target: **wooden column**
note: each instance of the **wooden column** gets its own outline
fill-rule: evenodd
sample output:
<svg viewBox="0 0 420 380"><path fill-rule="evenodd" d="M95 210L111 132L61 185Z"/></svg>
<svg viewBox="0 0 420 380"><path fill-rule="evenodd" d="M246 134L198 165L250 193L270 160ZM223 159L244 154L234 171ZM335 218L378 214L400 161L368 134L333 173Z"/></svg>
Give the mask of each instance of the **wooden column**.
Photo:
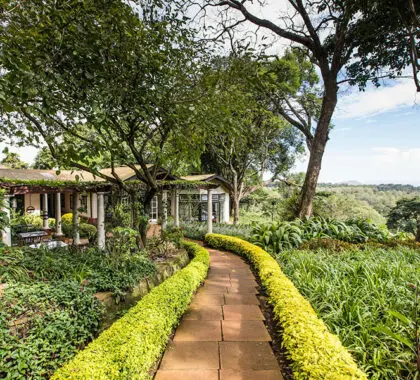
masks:
<svg viewBox="0 0 420 380"><path fill-rule="evenodd" d="M105 220L104 199L104 192L98 192L97 195L97 244L99 249L104 250L105 250L106 245L104 244L106 243L105 238L106 240L105 231Z"/></svg>
<svg viewBox="0 0 420 380"><path fill-rule="evenodd" d="M59 237L62 236L63 236L62 230L61 215L62 217L61 208L61 193L56 193L55 204L55 210L56 226L55 231L56 229L55 236Z"/></svg>
<svg viewBox="0 0 420 380"><path fill-rule="evenodd" d="M212 217L213 213L212 194L213 193L212 189L208 189L207 192L207 233L210 234L212 233L213 229L213 222Z"/></svg>
<svg viewBox="0 0 420 380"><path fill-rule="evenodd" d="M80 241L79 222L79 207L80 209L79 200L79 196L80 194L78 192L74 192L73 195L73 245L80 245Z"/></svg>
<svg viewBox="0 0 420 380"><path fill-rule="evenodd" d="M2 232L2 242L7 246L11 246L12 244L11 232L10 221L10 201L11 195L4 195L4 198L2 207L2 211L5 213L6 225L1 232Z"/></svg>

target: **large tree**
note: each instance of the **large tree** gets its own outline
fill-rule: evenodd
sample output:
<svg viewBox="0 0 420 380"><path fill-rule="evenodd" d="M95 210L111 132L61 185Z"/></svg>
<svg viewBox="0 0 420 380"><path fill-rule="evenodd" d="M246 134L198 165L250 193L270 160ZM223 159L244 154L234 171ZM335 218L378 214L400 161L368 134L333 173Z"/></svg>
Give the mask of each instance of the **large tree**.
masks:
<svg viewBox="0 0 420 380"><path fill-rule="evenodd" d="M413 60L413 53L419 50L420 42L414 38L419 37L418 19L419 3L398 1L398 5L389 0L367 2L362 0L322 0L318 1L302 0L288 0L283 3L285 8L284 12L274 11L267 17L262 16L267 5L274 6L271 2L263 1L255 2L251 0L213 0L201 4L202 9L213 7L218 10L221 29L219 35L228 32L231 38L231 31L244 23L255 25L257 30L265 29L278 38L288 41L307 55L311 62L317 65L321 75L323 84L322 102L314 130L305 182L301 192L300 216L310 215L326 144L328 140L331 121L336 107L338 90L341 83L347 82L364 86L368 80L373 80L377 83L379 77L399 75ZM400 11L406 23L397 20L396 10ZM411 8L411 12L405 12L406 7ZM386 73L381 72L385 65Z"/></svg>
<svg viewBox="0 0 420 380"><path fill-rule="evenodd" d="M4 156L0 162L0 164L4 165L5 167L13 169L27 169L29 166L26 162L22 161L18 153L12 152L10 152L8 148L4 148L2 152Z"/></svg>
<svg viewBox="0 0 420 380"><path fill-rule="evenodd" d="M170 4L155 0L143 1L137 5L128 5L120 0L16 1L3 2L0 17L0 92L1 132L23 144L46 143L53 157L63 167L68 166L85 170L104 178L130 192L130 188L118 176L114 169L109 177L100 172L100 157L107 154L112 170L117 165L128 165L135 171L137 178L147 186L142 200L144 217L140 220L147 220L150 203L158 188L157 175L158 168L177 157L200 154L199 143L203 137L198 128L199 104L204 94L196 92L196 84L200 73L198 65L199 59L197 46L192 40L192 31L185 26L186 22ZM140 228L144 238L146 229L143 222Z"/></svg>
<svg viewBox="0 0 420 380"><path fill-rule="evenodd" d="M226 57L216 59L212 68L212 72L207 74L208 85L214 89L211 120L213 133L207 138L205 151L202 156L202 170L220 173L228 180L230 195L233 202L233 220L235 224L239 221L239 203L241 199L254 189L262 184L264 174L268 173L275 178L290 169L294 162L297 153L302 151L302 138L290 126L285 120L269 110L270 99L266 97L265 88L259 84L264 71L261 62L243 52Z"/></svg>
<svg viewBox="0 0 420 380"><path fill-rule="evenodd" d="M413 198L406 198L398 200L396 206L392 208L388 216L387 224L389 228L398 229L415 234L416 242L420 242L420 197L415 197Z"/></svg>

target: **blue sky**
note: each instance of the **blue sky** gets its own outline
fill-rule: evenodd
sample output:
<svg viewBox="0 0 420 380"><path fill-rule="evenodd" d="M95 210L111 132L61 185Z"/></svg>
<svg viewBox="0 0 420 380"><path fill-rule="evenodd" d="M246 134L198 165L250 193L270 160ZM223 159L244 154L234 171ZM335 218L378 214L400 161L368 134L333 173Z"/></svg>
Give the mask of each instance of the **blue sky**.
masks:
<svg viewBox="0 0 420 380"><path fill-rule="evenodd" d="M339 182L351 180L356 180L366 184L375 183L404 183L420 185L420 95L416 94L414 84L409 80L402 80L377 88L370 87L364 92L360 92L356 89L352 89L348 92L341 94L334 118L334 128L331 133L324 157L320 178L321 182ZM305 171L307 162L306 159L295 167L297 171ZM419 97L419 104L415 103Z"/></svg>

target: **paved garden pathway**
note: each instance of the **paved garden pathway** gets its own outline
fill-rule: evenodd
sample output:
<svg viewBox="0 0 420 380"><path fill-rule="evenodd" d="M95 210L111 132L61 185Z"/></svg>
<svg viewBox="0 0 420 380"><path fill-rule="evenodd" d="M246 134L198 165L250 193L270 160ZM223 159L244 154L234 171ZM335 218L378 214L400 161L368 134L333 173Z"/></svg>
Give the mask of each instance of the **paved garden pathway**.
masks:
<svg viewBox="0 0 420 380"><path fill-rule="evenodd" d="M276 359L270 345L271 338L264 324L264 317L259 306L258 293L258 285L248 265L240 257L227 252L209 249L210 255L210 268L208 276L203 286L199 289L175 334L173 340L168 346L154 380L281 380L282 376Z"/></svg>

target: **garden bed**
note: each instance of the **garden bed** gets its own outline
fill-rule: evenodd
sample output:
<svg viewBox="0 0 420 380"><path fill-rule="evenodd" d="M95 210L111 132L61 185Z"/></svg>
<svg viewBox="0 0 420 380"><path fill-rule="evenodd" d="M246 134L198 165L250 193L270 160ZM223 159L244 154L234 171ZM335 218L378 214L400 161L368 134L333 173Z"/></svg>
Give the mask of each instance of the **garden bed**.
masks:
<svg viewBox="0 0 420 380"><path fill-rule="evenodd" d="M72 357L100 332L104 318L104 306L93 296L98 292L110 292L116 300L122 299L131 288L137 285L144 279L155 276L157 272L157 265L150 261L144 252L129 253L122 251L120 245L120 250L109 253L105 253L95 248L59 248L54 250L4 247L0 249L0 281L1 285L0 320L0 377L41 379L49 377L58 368Z"/></svg>
<svg viewBox="0 0 420 380"><path fill-rule="evenodd" d="M82 351L70 362L54 374L53 379L140 379L147 379L151 378L156 364L165 348L171 333L178 323L190 303L195 292L207 275L209 264L209 253L203 248L193 243L185 242L186 246L193 259L186 267L153 289L121 318Z"/></svg>
<svg viewBox="0 0 420 380"><path fill-rule="evenodd" d="M95 294L96 298L101 301L105 308L103 319L101 324L103 328L107 328L118 316L122 312L130 308L156 286L157 286L183 268L187 265L190 259L186 249L180 249L174 253L168 258L161 262L155 264L157 270L152 274L151 274L146 278L141 280L134 286L125 293L123 298L116 299L112 292L99 292Z"/></svg>

